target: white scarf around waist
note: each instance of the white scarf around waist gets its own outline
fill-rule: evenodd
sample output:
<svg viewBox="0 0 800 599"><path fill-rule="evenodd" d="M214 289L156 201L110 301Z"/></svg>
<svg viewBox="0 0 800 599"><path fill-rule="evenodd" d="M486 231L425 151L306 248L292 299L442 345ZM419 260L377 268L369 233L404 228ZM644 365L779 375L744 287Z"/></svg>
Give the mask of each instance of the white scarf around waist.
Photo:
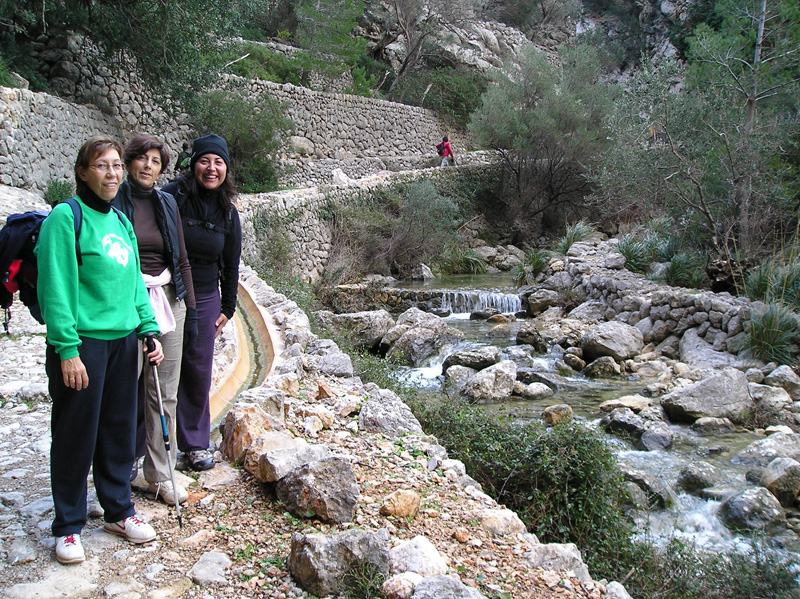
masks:
<svg viewBox="0 0 800 599"><path fill-rule="evenodd" d="M169 269L165 269L158 276L152 276L142 272L144 281L149 293L150 302L159 328L162 335L176 330L176 323L169 300L164 291L163 286L172 282L172 277Z"/></svg>

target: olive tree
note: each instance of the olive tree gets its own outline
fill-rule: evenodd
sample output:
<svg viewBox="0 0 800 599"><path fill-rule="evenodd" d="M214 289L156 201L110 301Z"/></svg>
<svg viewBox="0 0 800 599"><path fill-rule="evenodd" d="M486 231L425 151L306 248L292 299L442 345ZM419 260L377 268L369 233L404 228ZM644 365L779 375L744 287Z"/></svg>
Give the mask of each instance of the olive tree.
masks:
<svg viewBox="0 0 800 599"><path fill-rule="evenodd" d="M729 263L771 252L794 227L794 209L787 183L791 131L796 131L798 96L796 40L800 17L796 5L782 1L756 0L735 3L726 1L716 4L724 18L718 32L703 24L689 42L693 61L687 70L675 61L646 62L632 80L608 122L613 142L598 162L593 177L599 188L596 198L606 206L622 211L654 211L671 213L693 242Z"/></svg>
<svg viewBox="0 0 800 599"><path fill-rule="evenodd" d="M613 95L613 89L600 83L600 68L596 53L586 47L564 49L555 65L542 53L532 48L526 51L518 65L508 67L484 93L481 107L473 113L469 127L479 145L497 150L503 165L503 192L499 199L511 228L524 237L531 235L544 214L568 207L580 209L591 187L586 177L586 166L608 141L603 123Z"/></svg>

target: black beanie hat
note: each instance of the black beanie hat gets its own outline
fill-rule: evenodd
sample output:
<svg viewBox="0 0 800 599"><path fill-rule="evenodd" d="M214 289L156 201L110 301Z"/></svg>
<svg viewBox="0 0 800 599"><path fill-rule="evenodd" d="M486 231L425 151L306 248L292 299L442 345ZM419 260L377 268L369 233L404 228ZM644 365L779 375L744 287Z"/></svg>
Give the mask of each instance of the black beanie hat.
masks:
<svg viewBox="0 0 800 599"><path fill-rule="evenodd" d="M190 167L192 170L200 157L206 154L214 154L220 156L225 162L227 167L230 168L228 149L225 139L215 134L210 134L195 139L192 146L192 153L190 161Z"/></svg>

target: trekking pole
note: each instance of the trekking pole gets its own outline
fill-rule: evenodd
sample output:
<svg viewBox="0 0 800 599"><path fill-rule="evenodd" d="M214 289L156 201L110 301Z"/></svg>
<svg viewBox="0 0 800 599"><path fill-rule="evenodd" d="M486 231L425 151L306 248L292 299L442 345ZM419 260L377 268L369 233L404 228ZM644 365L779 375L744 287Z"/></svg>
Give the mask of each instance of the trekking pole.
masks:
<svg viewBox="0 0 800 599"><path fill-rule="evenodd" d="M171 480L176 511L179 527L183 528L180 504L176 485L173 460L170 447L170 443L163 405L157 366L151 362L151 366L153 371L159 410L163 439L168 456ZM151 336L146 336L145 341L148 353L154 351L155 347L154 338Z"/></svg>

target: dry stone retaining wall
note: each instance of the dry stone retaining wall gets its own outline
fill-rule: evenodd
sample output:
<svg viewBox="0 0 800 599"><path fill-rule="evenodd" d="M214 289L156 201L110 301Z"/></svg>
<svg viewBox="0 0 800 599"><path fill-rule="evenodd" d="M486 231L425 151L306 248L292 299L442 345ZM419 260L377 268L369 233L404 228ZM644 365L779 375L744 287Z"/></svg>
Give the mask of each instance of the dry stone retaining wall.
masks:
<svg viewBox="0 0 800 599"><path fill-rule="evenodd" d="M243 87L251 95L266 94L287 104L289 117L297 124L296 135L298 143L304 143L305 151L320 158L334 158L342 160L355 156L372 157L387 157L411 155L436 155L435 145L447 134L456 153L472 145L466 134L445 125L433 111L383 100L337 93L319 92L289 84L279 84L262 80L249 81L233 76L226 76L224 84L232 88Z"/></svg>
<svg viewBox="0 0 800 599"><path fill-rule="evenodd" d="M166 97L149 88L140 77L133 61L124 57L112 63L102 58L100 50L85 38L78 35L39 44L34 57L39 61L41 71L59 97L20 90L3 90L3 130L0 148L0 180L5 184L43 191L51 179L71 179L75 150L91 135L104 134L126 142L134 133L144 131L161 136L175 157L184 141L191 141L193 134L186 116ZM287 84L282 85L264 81L250 81L234 76L222 76L221 85L230 89L243 89L250 95L267 94L286 104L289 117L296 123L297 131L288 144L281 184L285 186L312 185L320 181L329 182L330 161L345 162L344 172L354 179L383 171L423 167L436 159L435 144L448 134L458 155L472 145L466 133L447 125L432 111L381 100L338 93L320 92Z"/></svg>
<svg viewBox="0 0 800 599"><path fill-rule="evenodd" d="M662 343L666 341L676 349L678 341L688 329L695 329L699 337L711 344L714 350L737 354L745 347L747 332L754 311L763 309L763 303L725 293L695 290L660 284L621 268L624 262L608 258L617 255L615 243L602 243L595 247L590 244L579 243L571 248L564 262L564 270L551 276L549 286L554 287L561 281L561 286L571 287L584 294L588 299L602 302L605 311L603 315L606 320L617 320L636 327L642 332L645 342ZM620 266L606 268L610 262Z"/></svg>

